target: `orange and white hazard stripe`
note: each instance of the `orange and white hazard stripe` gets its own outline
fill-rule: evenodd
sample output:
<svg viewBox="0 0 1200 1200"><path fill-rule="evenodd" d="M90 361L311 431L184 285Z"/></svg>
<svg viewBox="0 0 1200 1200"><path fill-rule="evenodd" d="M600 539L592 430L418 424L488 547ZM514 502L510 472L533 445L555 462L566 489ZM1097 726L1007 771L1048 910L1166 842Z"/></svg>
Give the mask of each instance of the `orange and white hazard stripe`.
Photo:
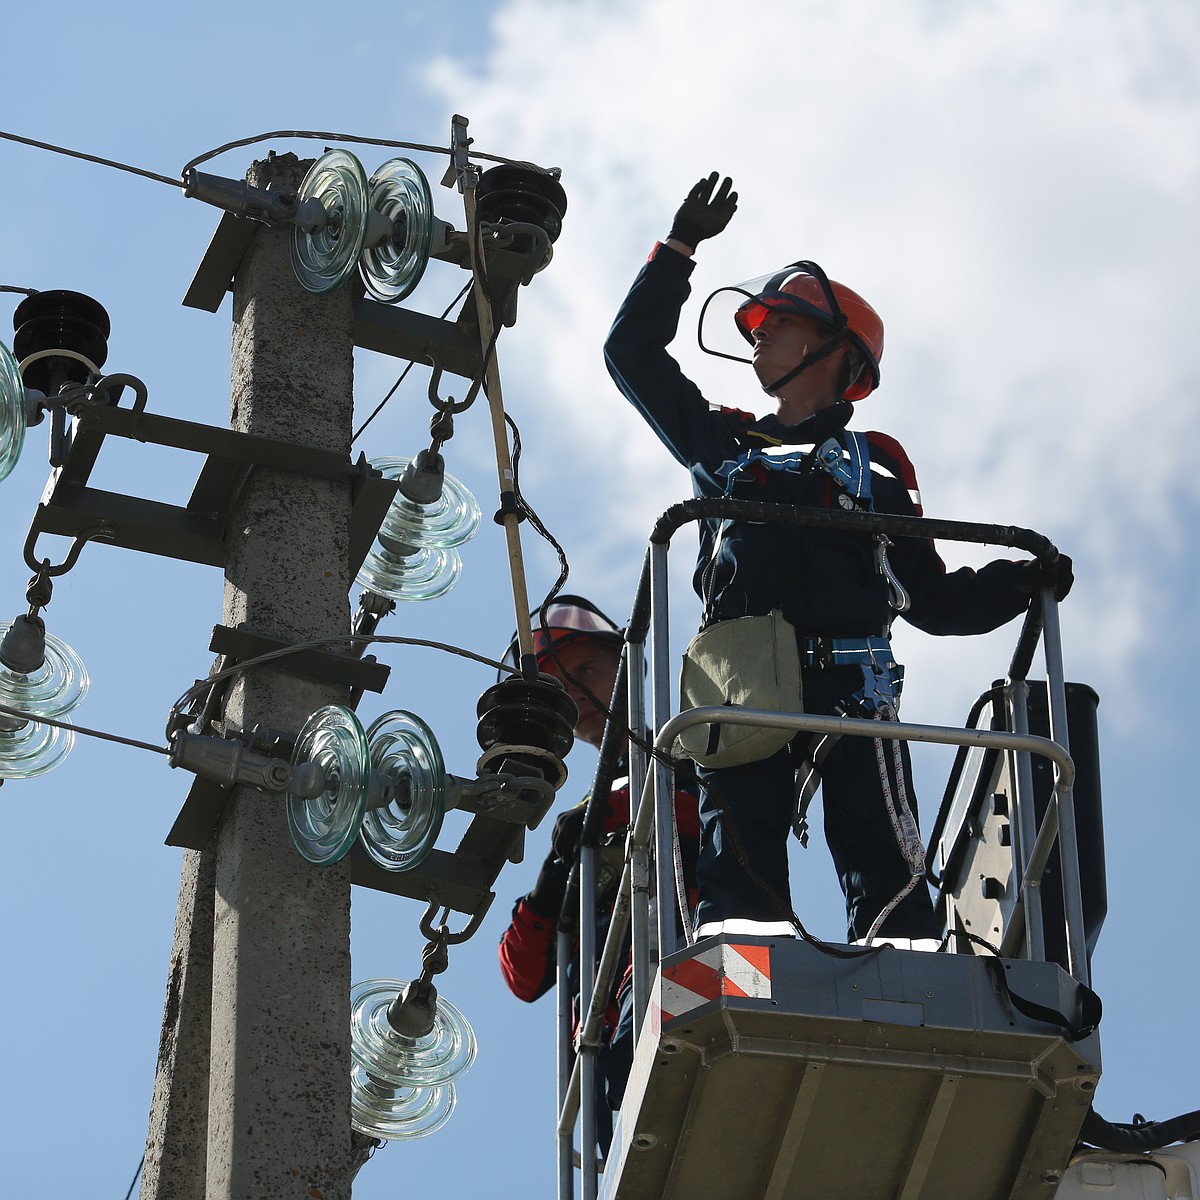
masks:
<svg viewBox="0 0 1200 1200"><path fill-rule="evenodd" d="M770 947L766 945L719 944L704 950L692 957L664 968L662 975L659 1004L654 1005L655 1024L682 1016L721 997L768 999L772 997Z"/></svg>

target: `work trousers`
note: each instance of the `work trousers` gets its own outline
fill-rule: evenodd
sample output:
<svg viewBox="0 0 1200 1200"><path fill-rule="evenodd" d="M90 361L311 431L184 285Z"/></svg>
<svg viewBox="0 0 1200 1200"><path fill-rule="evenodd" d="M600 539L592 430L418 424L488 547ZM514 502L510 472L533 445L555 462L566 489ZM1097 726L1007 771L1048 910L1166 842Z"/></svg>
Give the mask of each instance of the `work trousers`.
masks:
<svg viewBox="0 0 1200 1200"><path fill-rule="evenodd" d="M815 754L819 756L825 836L846 901L848 942L865 937L878 914L907 884L912 874L901 852L885 802L875 738L842 736L818 751L821 736L802 732L780 751L766 759L736 767L699 770L701 841L697 870L699 898L697 925L733 917L776 922L787 919L791 911L787 841L795 808L795 772ZM804 710L814 714L831 715L861 687L862 672L856 667L805 668L802 673ZM923 879L888 916L879 934L911 938L941 938L943 924L936 915ZM883 740L883 755L894 804L899 812L899 792L892 741ZM918 816L907 745L900 743L906 797L914 819Z"/></svg>

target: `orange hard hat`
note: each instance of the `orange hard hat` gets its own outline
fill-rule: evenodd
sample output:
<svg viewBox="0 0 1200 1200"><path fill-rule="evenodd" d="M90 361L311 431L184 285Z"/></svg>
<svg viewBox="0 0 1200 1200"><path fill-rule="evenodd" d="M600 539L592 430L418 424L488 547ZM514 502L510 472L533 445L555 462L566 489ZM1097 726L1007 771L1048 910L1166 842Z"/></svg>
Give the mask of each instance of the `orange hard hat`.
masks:
<svg viewBox="0 0 1200 1200"><path fill-rule="evenodd" d="M791 311L813 318L834 333L841 331L862 358L865 368L843 393L843 398L852 401L862 399L878 386L884 336L882 320L870 304L850 288L827 278L823 270L814 263L805 260L793 263L781 270L732 289L748 296L733 314L737 327L746 341L753 342L753 332L771 311Z"/></svg>

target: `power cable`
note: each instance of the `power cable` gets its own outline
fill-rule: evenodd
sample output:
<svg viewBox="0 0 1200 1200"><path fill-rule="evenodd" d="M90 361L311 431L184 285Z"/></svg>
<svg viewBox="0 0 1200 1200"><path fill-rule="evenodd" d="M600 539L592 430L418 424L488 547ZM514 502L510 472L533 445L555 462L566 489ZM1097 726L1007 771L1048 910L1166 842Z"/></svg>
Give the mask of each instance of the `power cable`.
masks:
<svg viewBox="0 0 1200 1200"><path fill-rule="evenodd" d="M410 361L383 399L352 436L352 445L382 410L407 376L416 362ZM445 319L457 303L464 298L472 286L472 282L468 281L441 314L441 319Z"/></svg>
<svg viewBox="0 0 1200 1200"><path fill-rule="evenodd" d="M183 177L187 171L229 150L276 138L316 139L408 149L444 155L452 154L450 148L395 140L320 131L274 131L232 141L193 158L184 167L179 177L173 178L132 165L6 131L0 130L0 138L137 175L176 188L184 187ZM471 157L503 164L525 167L552 176L556 175L558 168L545 168L532 163L489 154L478 151L470 151Z"/></svg>
<svg viewBox="0 0 1200 1200"><path fill-rule="evenodd" d="M241 661L200 681L185 691L172 707L167 726L167 741L171 739L177 714L198 695L210 688L212 684L234 676L251 668L301 651L342 643L381 643L414 645L439 650L474 661L502 672L518 673L512 668L471 651L432 640L394 635L341 635L294 644ZM6 705L0 703L0 714L59 728L75 733L168 756L172 753L170 749L143 741L59 720Z"/></svg>
<svg viewBox="0 0 1200 1200"><path fill-rule="evenodd" d="M381 643L421 646L450 653L511 674L520 674L517 670L471 651L432 640L394 635L362 634L345 634L296 643L246 659L196 682L182 694L172 707L168 718L167 733L170 738L178 714L199 695L209 690L213 684L235 676L249 669L303 651L332 645Z"/></svg>
<svg viewBox="0 0 1200 1200"><path fill-rule="evenodd" d="M27 712L0 703L0 714L19 718L112 742L151 751L164 755L170 755L170 750L145 742L55 719L40 714Z"/></svg>
<svg viewBox="0 0 1200 1200"><path fill-rule="evenodd" d="M29 138L0 130L0 137L12 141L121 170L178 188L182 186L182 179L173 179L157 173L116 161Z"/></svg>
<svg viewBox="0 0 1200 1200"><path fill-rule="evenodd" d="M125 1200L130 1200L133 1194L134 1188L136 1185L143 1169L145 1160L145 1153L144 1151L142 1157L136 1170L126 1195Z"/></svg>
<svg viewBox="0 0 1200 1200"><path fill-rule="evenodd" d="M322 131L276 131L255 135L229 142L192 159L183 167L183 173L229 150L276 138L314 139L338 142L347 142L419 151L448 156L453 153L452 148L397 140ZM504 164L524 167L549 175L554 175L558 168L546 168L527 162L470 150L470 157Z"/></svg>
<svg viewBox="0 0 1200 1200"><path fill-rule="evenodd" d="M531 505L526 501L520 489L519 480L519 467L522 450L521 435L515 420L505 411L504 418L513 435L513 452L512 457L513 479L513 493L521 512L529 522L531 526L555 551L558 557L560 570L558 578L539 608L539 613L548 606L566 583L570 573L570 569L564 549L547 528Z"/></svg>

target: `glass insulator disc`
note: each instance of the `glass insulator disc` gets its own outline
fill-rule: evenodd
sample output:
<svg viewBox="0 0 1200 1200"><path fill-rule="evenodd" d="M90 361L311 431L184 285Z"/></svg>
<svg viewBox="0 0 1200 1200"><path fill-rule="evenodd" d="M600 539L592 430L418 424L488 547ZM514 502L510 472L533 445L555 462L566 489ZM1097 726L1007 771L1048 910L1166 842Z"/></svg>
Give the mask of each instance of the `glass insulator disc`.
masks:
<svg viewBox="0 0 1200 1200"><path fill-rule="evenodd" d="M379 244L365 247L360 263L360 272L367 287L373 296L386 303L398 301L412 292L420 281L429 259L433 231L434 211L429 185L425 175L416 164L406 158L395 158L384 163L371 176L368 186L371 207L391 222L392 233Z"/></svg>
<svg viewBox="0 0 1200 1200"><path fill-rule="evenodd" d="M299 203L317 200L326 212L323 227L308 230L293 224L291 231L291 260L294 273L304 289L317 294L332 291L346 281L357 265L365 241L368 209L368 189L364 169L356 156L341 150L331 150L317 160L306 175L298 193Z"/></svg>
<svg viewBox="0 0 1200 1200"><path fill-rule="evenodd" d="M369 755L364 731L355 714L342 706L330 705L318 710L301 730L292 758L293 767L311 763L320 769L324 785L318 795L311 797L286 793L286 807L289 830L296 849L308 861L318 865L327 865L342 859L358 835L367 800L369 779Z"/></svg>
<svg viewBox="0 0 1200 1200"><path fill-rule="evenodd" d="M360 836L365 849L372 859L387 870L400 872L419 866L433 847L441 828L445 811L447 784L443 757L434 734L418 716L400 709L381 716L366 730L373 773L391 777L395 798L386 806L365 812Z"/></svg>
<svg viewBox="0 0 1200 1200"><path fill-rule="evenodd" d="M477 1045L473 1030L462 1014L439 994L437 999L434 1026L429 1034L414 1038L398 1034L388 1020L387 1010L408 984L408 980L372 979L355 984L351 990L351 1059L377 1081L389 1085L413 1087L433 1087L448 1083L465 1073L476 1059Z"/></svg>

